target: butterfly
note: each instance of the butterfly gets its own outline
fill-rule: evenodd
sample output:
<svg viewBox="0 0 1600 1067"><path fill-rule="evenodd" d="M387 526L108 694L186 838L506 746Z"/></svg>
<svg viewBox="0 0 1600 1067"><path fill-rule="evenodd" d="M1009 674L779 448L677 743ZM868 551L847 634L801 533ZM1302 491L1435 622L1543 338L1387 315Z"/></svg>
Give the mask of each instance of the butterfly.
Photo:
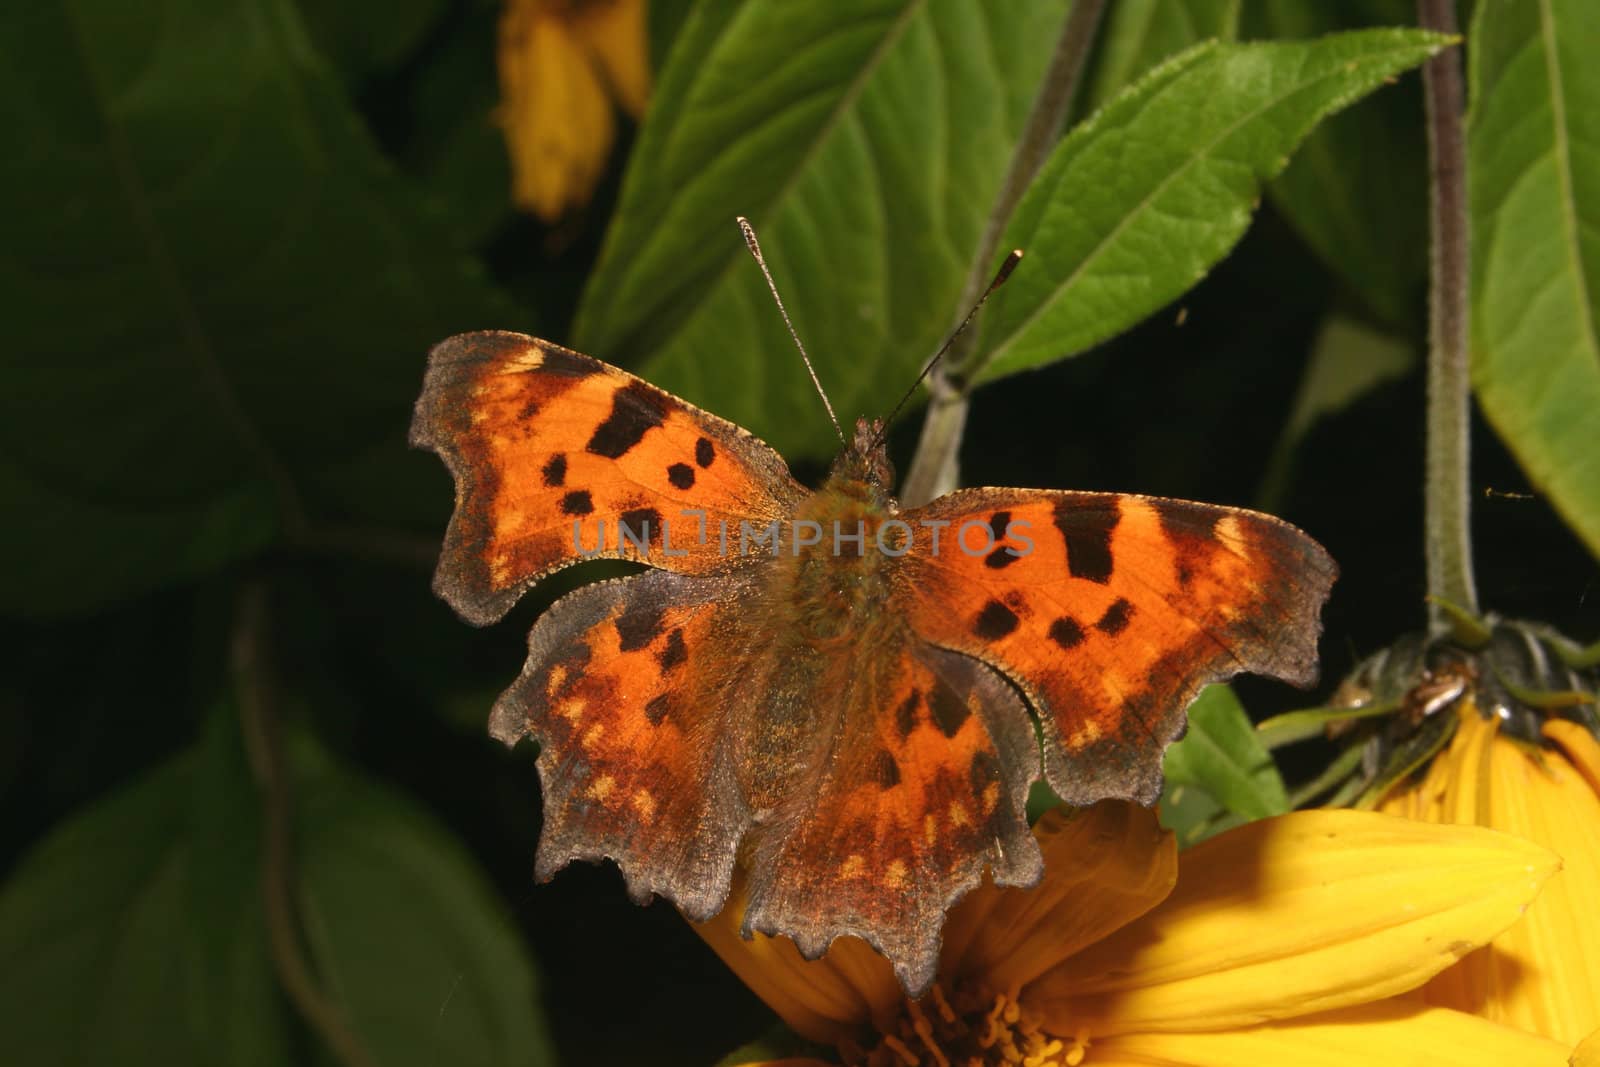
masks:
<svg viewBox="0 0 1600 1067"><path fill-rule="evenodd" d="M748 880L743 931L788 935L812 959L840 935L858 935L887 957L909 995L925 992L933 979L945 911L988 872L998 885L1030 886L1042 876L1042 859L1024 814L1030 784L1041 776L1070 805L1121 797L1152 805L1160 792L1163 750L1183 731L1185 708L1204 685L1246 671L1308 685L1315 678L1319 615L1337 570L1319 544L1286 522L1247 510L1126 494L997 488L960 489L915 509L897 505L881 422L862 420L816 492L799 485L780 456L759 438L616 367L543 340L505 331L455 335L432 350L410 440L441 455L457 490L433 589L471 624L493 624L539 579L589 557L644 563L643 572L584 586L558 600L532 626L524 670L493 706L490 732L508 745L534 738L545 809L535 875L542 882L573 860L614 859L639 903L660 894L697 922L719 912L739 866Z"/></svg>

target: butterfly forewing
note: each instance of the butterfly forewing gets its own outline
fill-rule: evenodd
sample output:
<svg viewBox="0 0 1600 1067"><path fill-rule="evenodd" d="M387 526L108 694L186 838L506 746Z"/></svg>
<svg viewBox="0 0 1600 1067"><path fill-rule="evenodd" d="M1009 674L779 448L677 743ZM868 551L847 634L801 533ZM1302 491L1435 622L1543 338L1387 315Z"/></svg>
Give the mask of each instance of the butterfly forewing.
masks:
<svg viewBox="0 0 1600 1067"><path fill-rule="evenodd" d="M1160 792L1162 752L1181 732L1186 707L1204 685L1247 671L1306 685L1315 680L1319 614L1337 572L1332 560L1313 540L1285 522L1247 510L1132 495L973 488L950 494L904 516L917 532L916 548L901 562L906 572L896 607L924 639L991 663L1023 690L1041 721L1046 777L1058 795L1076 805L1118 796L1152 804Z"/></svg>
<svg viewBox="0 0 1600 1067"><path fill-rule="evenodd" d="M555 569L590 557L646 560L655 566L684 573L713 573L728 564L713 532L747 523L759 527L788 514L805 494L776 452L748 433L612 366L541 340L508 332L482 332L456 336L434 347L411 429L411 443L439 452L456 479L456 504L435 578L435 589L467 620L483 625L501 618L525 589Z"/></svg>

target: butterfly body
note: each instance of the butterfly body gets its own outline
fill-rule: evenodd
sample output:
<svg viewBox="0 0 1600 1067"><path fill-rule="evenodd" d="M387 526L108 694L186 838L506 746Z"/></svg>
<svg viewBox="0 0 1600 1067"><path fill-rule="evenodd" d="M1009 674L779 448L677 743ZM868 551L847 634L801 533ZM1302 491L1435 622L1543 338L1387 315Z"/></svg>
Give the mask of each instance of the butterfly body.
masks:
<svg viewBox="0 0 1600 1067"><path fill-rule="evenodd" d="M434 586L469 622L491 623L545 573L596 556L635 560L650 570L581 588L558 601L533 626L523 673L494 706L490 731L508 744L528 735L539 741L545 817L535 872L543 880L573 859L615 859L637 900L663 894L694 920L710 917L726 902L737 865L747 880L746 930L788 934L810 956L840 935L861 935L886 955L909 992L932 981L944 911L988 872L998 884L1031 885L1042 865L1023 810L1030 782L1040 777L1074 805L1117 796L1152 804L1159 792L1162 751L1182 729L1184 708L1204 684L1247 670L1304 684L1314 677L1318 615L1336 571L1323 550L1294 527L1252 512L1128 494L969 488L909 510L897 506L880 426L863 421L817 492L799 487L775 452L746 432L599 361L520 334L484 333L456 336L434 348L411 439L440 453L456 480L456 504Z"/></svg>

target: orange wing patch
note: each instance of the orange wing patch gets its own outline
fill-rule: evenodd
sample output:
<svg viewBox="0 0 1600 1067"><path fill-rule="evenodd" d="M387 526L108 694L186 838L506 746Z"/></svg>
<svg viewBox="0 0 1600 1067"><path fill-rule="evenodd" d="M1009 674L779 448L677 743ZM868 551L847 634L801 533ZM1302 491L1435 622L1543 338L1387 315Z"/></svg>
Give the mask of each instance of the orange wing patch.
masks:
<svg viewBox="0 0 1600 1067"><path fill-rule="evenodd" d="M738 578L695 578L655 571L583 587L563 598L540 617L529 637L530 654L520 679L497 701L491 722L492 735L510 745L528 733L541 743L538 765L544 796L544 819L535 874L543 882L572 860L616 859L637 902L658 893L672 900L690 917L703 920L716 912L727 895L737 844L750 821L727 762L726 739L716 729L723 705L704 698L704 686L714 683L711 635L728 597L739 599Z"/></svg>
<svg viewBox="0 0 1600 1067"><path fill-rule="evenodd" d="M1042 872L1042 859L1024 818L1028 786L1038 773L1039 758L1034 729L1016 692L989 668L970 658L925 645L906 634L901 656L880 647L854 661L850 675L838 677L841 710L838 732L810 788L792 789L786 802L755 828L745 930L788 934L807 957L821 956L834 937L851 933L864 939L889 958L905 989L918 996L933 980L945 910L990 871L998 885L1033 885Z"/></svg>
<svg viewBox="0 0 1600 1067"><path fill-rule="evenodd" d="M1160 792L1162 753L1181 731L1186 708L1203 686L1241 672L1261 673L1305 686L1315 680L1319 613L1337 572L1332 560L1313 540L1285 522L1251 511L1130 495L975 488L954 493L901 516L915 529L915 549L905 557L900 606L919 635L936 644L968 653L997 667L1025 692L1043 722L1045 778L1061 798L1079 806L1114 796L1152 804Z"/></svg>
<svg viewBox="0 0 1600 1067"><path fill-rule="evenodd" d="M752 435L618 369L556 345L512 332L481 332L456 336L434 347L411 429L411 443L434 450L444 459L456 481L456 504L435 578L435 590L465 618L481 626L502 617L524 590L551 571L585 558L626 558L680 573L704 574L726 565L718 531L731 527L735 537L743 520L759 526L790 513L807 492L794 481L780 456Z"/></svg>

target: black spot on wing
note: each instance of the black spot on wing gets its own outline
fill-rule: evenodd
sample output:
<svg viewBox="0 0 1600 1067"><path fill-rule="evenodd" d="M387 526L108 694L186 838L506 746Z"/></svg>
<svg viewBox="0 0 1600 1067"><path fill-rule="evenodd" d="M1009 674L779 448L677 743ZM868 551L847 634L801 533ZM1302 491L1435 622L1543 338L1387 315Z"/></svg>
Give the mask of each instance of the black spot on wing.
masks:
<svg viewBox="0 0 1600 1067"><path fill-rule="evenodd" d="M1069 573L1074 577L1102 584L1108 583L1114 568L1110 545L1112 532L1120 519L1120 509L1113 499L1102 504L1074 505L1067 501L1058 502L1054 509L1054 523L1063 536Z"/></svg>
<svg viewBox="0 0 1600 1067"><path fill-rule="evenodd" d="M913 688L906 698L896 710L896 725L899 735L903 738L909 736L916 727L918 719L918 711L922 700L921 693Z"/></svg>
<svg viewBox="0 0 1600 1067"><path fill-rule="evenodd" d="M1126 629L1133 613L1133 606L1125 599L1119 598L1110 605L1095 624L1096 628L1110 636L1116 636Z"/></svg>
<svg viewBox="0 0 1600 1067"><path fill-rule="evenodd" d="M665 694L661 694L654 697L646 704L645 713L647 720L653 725L659 725L670 711L670 698Z"/></svg>
<svg viewBox="0 0 1600 1067"><path fill-rule="evenodd" d="M1008 546L1002 543L1011 520L1011 513L1007 511L1000 511L993 514L988 521L991 539L995 546L984 558L985 567L992 569L1002 569L1017 561L1022 556Z"/></svg>
<svg viewBox="0 0 1600 1067"><path fill-rule="evenodd" d="M1086 635L1077 621L1068 616L1062 616L1053 622L1049 629L1049 635L1052 640L1063 649L1071 649L1082 643Z"/></svg>
<svg viewBox="0 0 1600 1067"><path fill-rule="evenodd" d="M661 608L652 606L641 606L627 609L616 618L615 625L619 639L619 649L624 652L636 651L646 647L661 633L663 622L663 612Z"/></svg>
<svg viewBox="0 0 1600 1067"><path fill-rule="evenodd" d="M1165 535L1172 541L1191 538L1208 539L1213 536L1217 523L1229 512L1221 507L1188 505L1159 501L1152 503L1156 510L1158 521Z"/></svg>
<svg viewBox="0 0 1600 1067"><path fill-rule="evenodd" d="M615 392L611 412L597 428L586 446L587 451L616 460L632 449L650 429L660 426L665 418L665 397L651 387L639 382L632 382Z"/></svg>
<svg viewBox="0 0 1600 1067"><path fill-rule="evenodd" d="M542 469L543 484L548 487L563 487L567 468L567 460L564 453L555 453L547 462Z"/></svg>
<svg viewBox="0 0 1600 1067"><path fill-rule="evenodd" d="M674 463L667 468L667 474L670 484L679 490L689 490L695 483L695 473L693 468L683 463Z"/></svg>
<svg viewBox="0 0 1600 1067"><path fill-rule="evenodd" d="M696 442L695 451L695 461L702 468L708 468L712 463L716 454L713 444L710 440L701 436Z"/></svg>
<svg viewBox="0 0 1600 1067"><path fill-rule="evenodd" d="M594 510L591 494L584 490L577 490L567 493L563 498L560 505L563 514L578 516L591 514Z"/></svg>
<svg viewBox="0 0 1600 1067"><path fill-rule="evenodd" d="M662 517L655 508L640 508L623 512L618 519L618 529L619 543L630 541L636 544L648 544L653 540L658 539L662 529Z"/></svg>
<svg viewBox="0 0 1600 1067"><path fill-rule="evenodd" d="M973 625L973 632L979 637L987 641L996 641L1010 634L1017 628L1019 620L1017 614L1003 603L996 600L990 600L979 614Z"/></svg>
<svg viewBox="0 0 1600 1067"><path fill-rule="evenodd" d="M929 705L933 720L942 733L948 738L953 738L972 713L965 702L952 690L944 686L936 686L930 696Z"/></svg>
<svg viewBox="0 0 1600 1067"><path fill-rule="evenodd" d="M895 787L902 780L897 763L888 751L880 749L871 758L869 769L870 777L881 787L886 789Z"/></svg>
<svg viewBox="0 0 1600 1067"><path fill-rule="evenodd" d="M685 662L687 658L687 652L686 647L681 629L674 629L669 633L666 644L657 657L660 666L663 672L669 671Z"/></svg>

